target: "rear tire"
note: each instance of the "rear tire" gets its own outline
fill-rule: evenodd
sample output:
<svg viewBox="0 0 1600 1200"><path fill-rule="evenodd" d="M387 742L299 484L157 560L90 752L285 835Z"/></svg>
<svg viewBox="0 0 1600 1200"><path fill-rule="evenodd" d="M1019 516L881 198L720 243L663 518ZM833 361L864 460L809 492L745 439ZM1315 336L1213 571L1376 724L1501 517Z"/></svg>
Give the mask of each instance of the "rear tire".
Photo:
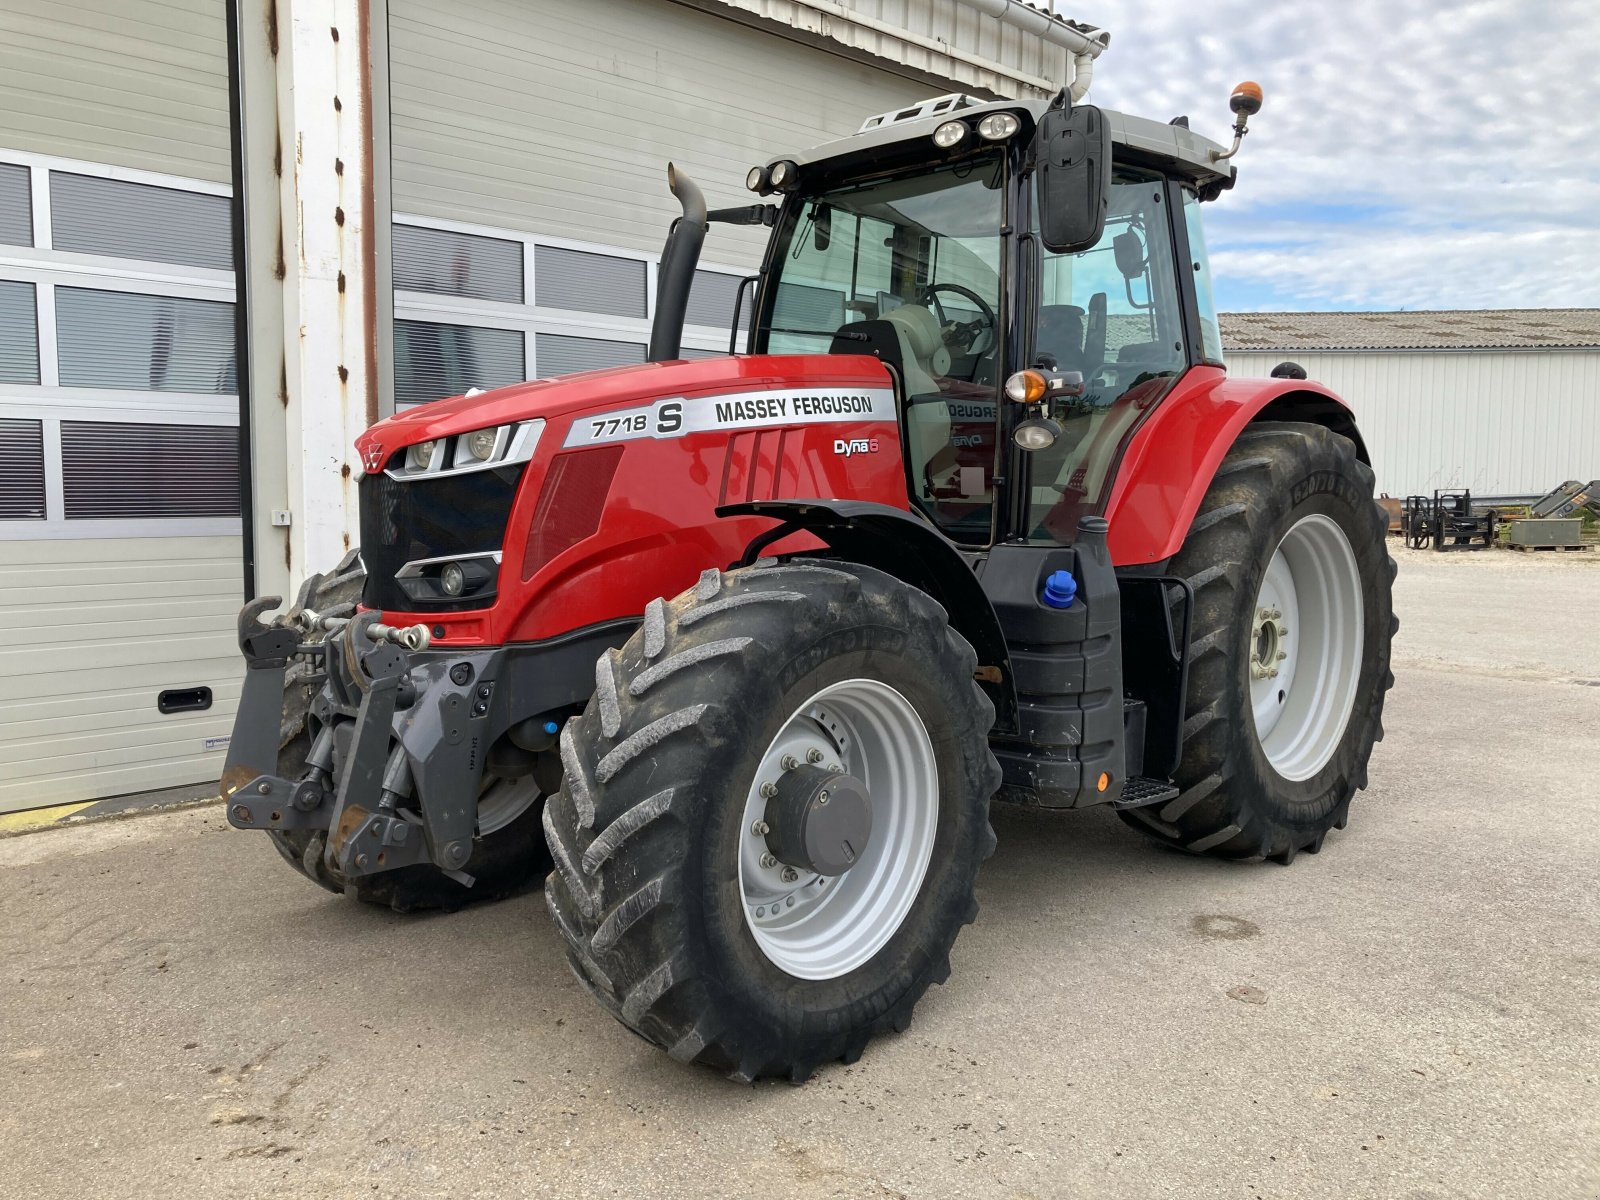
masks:
<svg viewBox="0 0 1600 1200"><path fill-rule="evenodd" d="M801 1082L823 1061L857 1058L873 1035L904 1028L926 987L947 977L953 939L976 915L975 878L995 843L987 808L1001 775L986 740L994 709L972 679L977 657L931 598L874 569L845 563L798 560L726 572L707 570L696 587L670 602L653 601L630 642L598 660L596 697L562 732L564 787L548 804L544 823L556 866L545 895L579 981L622 1023L682 1061L706 1064L742 1082L777 1074ZM758 861L770 844L750 817L763 780L775 773L798 729L819 740L791 747L820 771L842 763L869 784L873 831L854 866L819 881ZM784 905L782 917L768 928L770 894ZM831 736L840 758L823 760Z"/></svg>
<svg viewBox="0 0 1600 1200"><path fill-rule="evenodd" d="M350 894L364 902L389 907L395 911L432 910L452 911L473 903L502 899L545 875L551 867L541 827L542 803L537 799L504 826L475 840L473 854L465 869L476 878L473 887L466 887L429 863L362 877L352 884L325 863L326 833L319 830L268 831L268 835L283 859L299 873L331 892ZM286 675L278 770L279 777L297 781L304 773L311 740L306 723L316 688L308 681L311 671L305 659L294 659ZM364 585L364 571L354 551L324 579L306 605L328 617L353 615ZM514 785L514 781L488 780L486 788ZM319 642L325 635L319 632L312 637Z"/></svg>
<svg viewBox="0 0 1600 1200"><path fill-rule="evenodd" d="M1317 424L1261 423L1248 426L1226 456L1169 571L1187 580L1195 593L1182 761L1175 778L1181 794L1163 805L1121 811L1122 818L1142 832L1176 848L1232 859L1267 858L1288 865L1299 851L1318 852L1329 829L1346 827L1350 799L1365 785L1372 747L1381 738L1384 697L1391 684L1390 643L1397 626L1390 599L1395 566L1385 547L1386 513L1372 498L1374 473L1357 459L1351 441Z"/></svg>

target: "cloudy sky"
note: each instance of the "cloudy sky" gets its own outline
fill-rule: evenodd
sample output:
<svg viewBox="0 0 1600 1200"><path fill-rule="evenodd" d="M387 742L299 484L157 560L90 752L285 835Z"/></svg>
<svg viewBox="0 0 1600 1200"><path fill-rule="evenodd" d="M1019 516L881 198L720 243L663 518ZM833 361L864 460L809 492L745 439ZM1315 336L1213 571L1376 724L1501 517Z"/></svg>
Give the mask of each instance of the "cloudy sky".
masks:
<svg viewBox="0 0 1600 1200"><path fill-rule="evenodd" d="M1098 63L1091 99L1107 107L1163 118L1187 113L1195 129L1226 142L1230 86L1246 77L1260 82L1267 98L1238 157L1238 186L1206 211L1220 307L1225 310L1394 309L1600 306L1600 4L1592 0L1413 0L1298 0L1256 4L1242 0L1076 0L1058 11L1112 30L1111 46Z"/></svg>

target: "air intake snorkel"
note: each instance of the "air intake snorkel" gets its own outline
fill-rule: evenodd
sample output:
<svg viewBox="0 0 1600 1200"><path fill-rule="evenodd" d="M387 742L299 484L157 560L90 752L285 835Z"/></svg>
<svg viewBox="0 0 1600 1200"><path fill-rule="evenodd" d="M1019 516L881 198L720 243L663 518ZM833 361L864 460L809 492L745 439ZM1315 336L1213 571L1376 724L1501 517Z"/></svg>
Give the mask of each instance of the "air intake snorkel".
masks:
<svg viewBox="0 0 1600 1200"><path fill-rule="evenodd" d="M656 304L648 352L648 361L659 362L679 358L688 301L700 252L708 227L706 203L698 185L669 163L667 172L669 188L682 205L682 215L673 221L662 254L659 268Z"/></svg>

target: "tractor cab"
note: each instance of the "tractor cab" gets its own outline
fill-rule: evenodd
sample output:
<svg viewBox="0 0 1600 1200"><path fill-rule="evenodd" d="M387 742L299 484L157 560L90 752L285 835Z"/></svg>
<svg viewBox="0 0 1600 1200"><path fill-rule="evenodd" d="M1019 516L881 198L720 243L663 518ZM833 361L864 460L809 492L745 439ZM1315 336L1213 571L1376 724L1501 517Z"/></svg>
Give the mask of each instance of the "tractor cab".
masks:
<svg viewBox="0 0 1600 1200"><path fill-rule="evenodd" d="M1197 208L1234 181L1223 148L1186 129L1071 104L976 103L958 94L871 118L859 133L752 170L748 186L782 201L759 282L750 349L756 353L873 353L893 369L902 398L907 486L913 503L951 540L977 548L1012 539L1070 544L1081 516L1102 510L1118 450L1133 426L1195 364L1221 365L1221 348Z"/></svg>

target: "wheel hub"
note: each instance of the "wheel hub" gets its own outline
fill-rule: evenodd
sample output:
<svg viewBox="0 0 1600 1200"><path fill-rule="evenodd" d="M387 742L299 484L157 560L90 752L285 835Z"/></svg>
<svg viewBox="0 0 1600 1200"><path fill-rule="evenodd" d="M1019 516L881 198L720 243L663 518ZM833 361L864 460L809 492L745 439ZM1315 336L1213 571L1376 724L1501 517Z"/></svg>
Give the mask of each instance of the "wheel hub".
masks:
<svg viewBox="0 0 1600 1200"><path fill-rule="evenodd" d="M838 978L866 961L891 938L910 910L931 860L938 810L938 774L930 737L914 707L894 689L875 680L851 679L824 688L790 716L762 756L748 794L738 852L738 875L747 926L764 955L788 974L807 979ZM847 842L855 861L843 862Z"/></svg>
<svg viewBox="0 0 1600 1200"><path fill-rule="evenodd" d="M854 866L867 846L872 826L871 799L865 784L853 776L807 762L788 769L774 787L765 809L766 842L776 860L796 869L826 876L840 876Z"/></svg>
<svg viewBox="0 0 1600 1200"><path fill-rule="evenodd" d="M1262 607L1257 609L1256 620L1252 632L1252 650L1250 662L1250 670L1252 681L1278 677L1279 665L1289 657L1287 642L1289 630L1282 620L1283 614L1281 609Z"/></svg>

